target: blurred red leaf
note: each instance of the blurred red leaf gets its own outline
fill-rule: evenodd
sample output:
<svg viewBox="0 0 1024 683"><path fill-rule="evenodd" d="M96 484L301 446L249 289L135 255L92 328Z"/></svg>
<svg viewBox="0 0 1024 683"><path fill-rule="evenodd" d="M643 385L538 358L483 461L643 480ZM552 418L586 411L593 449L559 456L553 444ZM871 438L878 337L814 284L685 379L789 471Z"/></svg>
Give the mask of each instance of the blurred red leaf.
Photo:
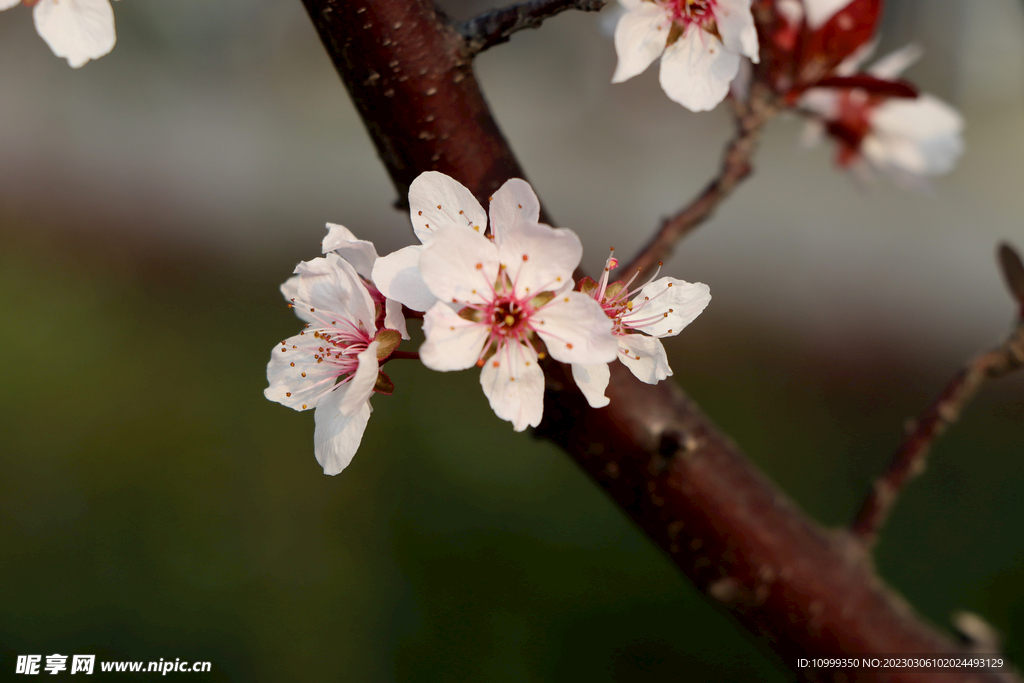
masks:
<svg viewBox="0 0 1024 683"><path fill-rule="evenodd" d="M882 0L854 0L834 15L823 26L812 32L804 25L804 33L796 59L796 87L802 89L808 87L829 76L840 63L869 41L875 33L882 7Z"/></svg>
<svg viewBox="0 0 1024 683"><path fill-rule="evenodd" d="M919 95L917 88L905 80L885 80L866 74L858 74L851 76L828 76L815 83L815 87L856 88L864 90L871 94L902 98L915 98Z"/></svg>

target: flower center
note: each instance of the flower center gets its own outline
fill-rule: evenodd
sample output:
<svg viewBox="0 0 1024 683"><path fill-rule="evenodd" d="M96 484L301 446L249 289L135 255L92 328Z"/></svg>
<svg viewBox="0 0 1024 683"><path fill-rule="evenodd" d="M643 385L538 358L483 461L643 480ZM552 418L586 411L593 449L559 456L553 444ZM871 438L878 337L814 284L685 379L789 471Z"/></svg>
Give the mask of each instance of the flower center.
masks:
<svg viewBox="0 0 1024 683"><path fill-rule="evenodd" d="M359 366L358 355L364 351L372 341L372 337L359 323L327 310L315 308L293 298L289 306L307 309L314 322L306 323L306 329L298 335L308 340L304 343L289 347L286 342L282 342L282 351L286 352L311 354L317 366L327 363L331 369L325 378L311 385L305 386L297 391L309 393L310 398L320 396L332 390L339 384L349 381ZM307 375L303 370L301 375L304 379ZM292 367L296 365L293 360Z"/></svg>
<svg viewBox="0 0 1024 683"><path fill-rule="evenodd" d="M506 337L518 338L523 331L524 325L530 314L527 304L518 300L513 296L498 298L493 304L492 315L492 333Z"/></svg>
<svg viewBox="0 0 1024 683"><path fill-rule="evenodd" d="M704 27L716 20L713 11L717 0L668 0L660 3L670 14L673 22L685 30L690 24L696 24L700 27Z"/></svg>
<svg viewBox="0 0 1024 683"><path fill-rule="evenodd" d="M632 308L632 302L617 298L612 298L606 297L599 302L605 313L613 322L613 333L617 335L622 335L626 333L623 329L622 316L629 312Z"/></svg>

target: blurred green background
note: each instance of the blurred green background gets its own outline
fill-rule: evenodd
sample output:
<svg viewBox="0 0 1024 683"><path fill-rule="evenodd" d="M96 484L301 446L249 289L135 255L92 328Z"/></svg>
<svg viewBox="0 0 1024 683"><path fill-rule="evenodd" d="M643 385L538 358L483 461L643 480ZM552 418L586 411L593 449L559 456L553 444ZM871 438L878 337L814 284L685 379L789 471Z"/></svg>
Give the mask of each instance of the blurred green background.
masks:
<svg viewBox="0 0 1024 683"><path fill-rule="evenodd" d="M703 599L561 451L511 430L488 410L474 373L434 374L405 361L388 365L397 393L373 399L375 411L354 464L339 477L324 477L312 456L312 419L262 399L270 347L299 328L276 290L298 260L316 256L325 220L340 221L387 251L412 239L389 186L300 5L236 0L217 5L129 0L116 5L119 43L113 53L75 73L49 54L22 7L0 14L0 346L7 358L0 365L0 678L11 674L16 654L97 654L100 659L212 661L212 680L535 681L787 680L745 636ZM1017 78L1024 23L1019 3L991 3L983 23L947 2L890 2L886 36L893 41L960 39L918 78L966 111L968 151L959 169L927 198L883 186L864 193L829 166L828 152L792 149L799 128L783 122L769 132L754 180L668 264L676 276L710 283L716 298L703 316L668 346L676 378L767 472L812 515L827 525L846 522L897 443L903 420L919 411L965 358L1001 337L1013 313L991 259L998 236L1023 242L1021 93L976 65L979 34L1003 76ZM581 232L592 268L613 242L624 256L710 173L729 128L725 114L687 115L661 95L651 74L616 89L607 84L614 61L601 16L558 19L481 59L481 78L502 123L556 217ZM926 616L945 627L953 610L975 611L1005 634L1011 659L1024 656L1024 380L1018 376L989 387L935 449L927 472L902 498L878 548L879 572ZM451 5L453 16L467 15L477 6ZM995 82L981 90L978 72Z"/></svg>

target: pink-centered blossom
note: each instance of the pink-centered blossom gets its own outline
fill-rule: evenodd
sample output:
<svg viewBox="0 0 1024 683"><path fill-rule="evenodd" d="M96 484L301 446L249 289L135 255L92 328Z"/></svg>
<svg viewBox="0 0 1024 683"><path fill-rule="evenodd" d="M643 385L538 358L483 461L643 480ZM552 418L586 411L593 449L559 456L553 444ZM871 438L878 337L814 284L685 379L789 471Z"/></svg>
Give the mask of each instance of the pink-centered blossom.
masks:
<svg viewBox="0 0 1024 683"><path fill-rule="evenodd" d="M873 94L857 88L817 88L809 89L800 99L799 106L811 117L804 135L805 144L814 144L827 132L837 143L837 163L868 181L878 171L901 185L913 189L927 189L927 177L950 172L963 151L963 119L954 108L927 93L914 98L899 98ZM908 46L877 61L866 73L879 79L894 80L921 56L917 46ZM839 75L853 74L871 50L859 51L836 69Z"/></svg>
<svg viewBox="0 0 1024 683"><path fill-rule="evenodd" d="M612 254L607 261L600 282L586 277L579 285L581 291L599 303L606 316L612 320L618 348L617 358L640 380L653 385L673 374L660 338L677 335L703 311L711 300L708 286L702 283L690 283L668 277L653 279L641 287L629 289L639 272L627 282L614 282L609 284L610 273L619 264ZM572 371L574 379L592 407L599 408L610 403L605 393L610 377L609 366L605 363L596 364L572 363Z"/></svg>
<svg viewBox="0 0 1024 683"><path fill-rule="evenodd" d="M581 241L572 231L539 223L539 204L528 184L515 178L503 185L490 201L491 235L485 237L486 215L466 188L441 173L431 173L417 179L410 194L413 224L425 245L416 248L415 273L404 282L422 281L433 303L423 318L426 340L420 350L421 361L432 370L451 371L481 366L481 386L497 416L511 422L517 432L539 424L543 413L544 374L538 362L547 354L556 360L569 363L609 363L615 356L617 347L609 319L595 300L572 289L572 275L582 256ZM424 294L394 286L397 278L391 280L390 294L409 306L409 297Z"/></svg>
<svg viewBox="0 0 1024 683"><path fill-rule="evenodd" d="M741 54L756 62L759 58L758 37L751 13L751 0L619 0L627 11L617 23L614 40L619 61L612 82L622 82L644 71L652 62L661 57L660 82L668 97L693 111L711 110L726 97L731 82L738 72Z"/></svg>
<svg viewBox="0 0 1024 683"><path fill-rule="evenodd" d="M281 290L290 306L306 324L305 329L274 347L267 371L269 385L264 393L267 398L299 411L315 409L315 456L327 475L336 475L348 466L357 450L372 409L369 400L374 392L391 393L391 381L380 369L380 363L388 358L400 342L400 332L386 327L385 298L362 277L355 267L335 252L348 253L362 268L373 263L369 258L372 244L355 240L343 226L329 226L331 231L324 245L326 256L298 264L293 277L282 285Z"/></svg>
<svg viewBox="0 0 1024 683"><path fill-rule="evenodd" d="M385 296L400 302L414 311L428 311L438 300L423 280L419 268L419 260L424 247L430 243L439 229L450 226L468 227L482 234L488 226L488 215L470 191L454 179L440 172L430 171L421 174L411 183L409 193L410 219L414 232L421 243L400 249L377 260L373 268L372 280ZM512 226L519 217L535 222L539 220L539 201L528 184L522 179L510 179L491 198L489 210L492 235L499 239L505 229Z"/></svg>
<svg viewBox="0 0 1024 683"><path fill-rule="evenodd" d="M34 6L33 15L36 30L57 57L66 58L71 67L79 68L92 59L96 59L110 52L116 40L113 11L109 0L23 0L26 6ZM22 0L0 0L0 11L22 4Z"/></svg>

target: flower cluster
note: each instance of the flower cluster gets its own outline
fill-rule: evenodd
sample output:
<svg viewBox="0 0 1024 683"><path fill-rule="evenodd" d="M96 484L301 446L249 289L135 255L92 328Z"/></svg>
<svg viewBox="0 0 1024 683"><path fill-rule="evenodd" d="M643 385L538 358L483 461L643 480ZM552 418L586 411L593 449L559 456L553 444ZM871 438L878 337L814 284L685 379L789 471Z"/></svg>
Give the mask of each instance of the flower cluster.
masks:
<svg viewBox="0 0 1024 683"><path fill-rule="evenodd" d="M65 57L72 68L79 68L92 59L96 59L110 52L116 41L113 11L109 0L0 0L0 10L6 10L24 2L28 6L34 5L33 16L37 31L57 57Z"/></svg>
<svg viewBox="0 0 1024 683"><path fill-rule="evenodd" d="M622 82L644 71L656 58L661 57L660 83L670 98L695 112L714 108L729 92L740 101L747 99L753 80L772 91L775 103L792 108L809 119L804 143L812 143L827 134L837 143L837 164L865 180L880 172L906 188L927 188L927 177L950 171L962 152L962 118L952 107L899 79L901 72L920 56L916 47L904 48L862 71L861 66L870 53L881 10L879 0L758 0L756 25L749 0L619 0L625 10L615 28L615 41L618 63L612 82ZM749 62L758 63L763 55L765 63L755 70Z"/></svg>
<svg viewBox="0 0 1024 683"><path fill-rule="evenodd" d="M874 172L880 172L902 186L913 189L927 188L926 177L950 172L962 152L962 117L951 106L928 94L906 97L893 96L853 85L849 87L813 87L803 93L798 104L810 118L803 138L806 145L815 144L826 132L837 144L836 164L852 171L860 178L870 179ZM917 46L909 46L879 60L867 70L868 75L882 82L892 82L921 55ZM836 70L840 75L853 74L867 56L866 51L847 58Z"/></svg>
<svg viewBox="0 0 1024 683"><path fill-rule="evenodd" d="M837 143L837 164L863 179L870 179L878 171L904 187L925 188L927 177L950 171L962 152L962 118L953 108L929 94L920 94L912 85L900 79L902 72L920 57L920 49L911 45L877 61L867 70L861 67L874 49L873 35L880 15L880 3L861 0L776 0L777 17L768 50L774 57L769 77L778 93L809 120L804 137L805 144L813 144L827 134Z"/></svg>
<svg viewBox="0 0 1024 683"><path fill-rule="evenodd" d="M542 362L546 357L571 365L573 376L592 407L607 406L608 364L618 358L641 380L652 384L672 374L659 338L676 334L699 314L710 300L707 286L664 277L635 290L628 289L630 283L607 282L615 259L610 259L600 283L586 277L576 290L572 276L582 257L582 243L573 231L540 223L540 204L527 182L511 179L493 195L486 213L468 189L444 174L428 171L412 182L409 195L411 223L420 242L379 259L371 242L358 240L344 227L331 224L322 249L327 256L299 264L294 275L282 287L282 293L307 326L274 349L268 368L267 398L301 411L316 408L315 453L326 474L337 474L352 460L370 415L373 392L390 394L394 386L379 366L392 359L417 355L396 351L402 339L409 339L402 307L422 314L425 339L418 356L431 370L450 371L479 367L481 387L496 415L520 431L542 420L545 379Z"/></svg>

